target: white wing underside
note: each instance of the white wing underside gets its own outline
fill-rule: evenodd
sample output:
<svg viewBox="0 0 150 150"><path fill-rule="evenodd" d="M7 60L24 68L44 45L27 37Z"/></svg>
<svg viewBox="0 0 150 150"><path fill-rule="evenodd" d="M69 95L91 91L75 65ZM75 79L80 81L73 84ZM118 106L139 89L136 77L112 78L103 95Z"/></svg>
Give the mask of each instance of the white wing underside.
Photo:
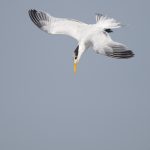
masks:
<svg viewBox="0 0 150 150"><path fill-rule="evenodd" d="M60 18L56 18L44 12L33 10L29 10L29 14L31 19L34 23L37 26L42 30L50 34L64 34L70 36L79 41L81 36L82 31L84 30L87 25L87 24L84 23L76 20L70 19Z"/></svg>
<svg viewBox="0 0 150 150"><path fill-rule="evenodd" d="M120 59L121 58L129 58L134 56L134 53L130 50L124 45L120 43L113 41L108 34L104 33L101 33L99 37L98 35L94 40L93 38L93 49L96 53L105 55L111 57ZM99 40L101 37L101 42L99 42Z"/></svg>

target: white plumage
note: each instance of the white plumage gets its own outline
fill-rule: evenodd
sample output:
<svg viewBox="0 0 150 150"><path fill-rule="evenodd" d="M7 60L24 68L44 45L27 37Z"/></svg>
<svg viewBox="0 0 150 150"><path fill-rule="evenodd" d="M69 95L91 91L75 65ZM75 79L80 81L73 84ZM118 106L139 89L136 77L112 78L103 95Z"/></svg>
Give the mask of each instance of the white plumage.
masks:
<svg viewBox="0 0 150 150"><path fill-rule="evenodd" d="M124 45L120 43L116 42L115 42L110 38L109 33L112 32L112 29L121 27L121 23L117 22L115 19L111 18L98 14L96 14L96 24L87 24L76 20L70 19L60 18L56 18L44 12L39 11L35 10L29 10L29 15L34 24L42 30L50 34L64 34L72 37L78 41L78 45L74 52L74 64L78 63L84 51L90 47L92 47L96 52L110 57L119 58L129 58L134 56L133 52L130 50Z"/></svg>

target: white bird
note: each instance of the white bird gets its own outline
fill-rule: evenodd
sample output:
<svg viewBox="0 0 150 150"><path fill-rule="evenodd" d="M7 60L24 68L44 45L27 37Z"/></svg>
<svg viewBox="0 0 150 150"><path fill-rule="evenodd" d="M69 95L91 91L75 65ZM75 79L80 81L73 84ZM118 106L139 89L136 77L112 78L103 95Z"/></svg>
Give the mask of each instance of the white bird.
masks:
<svg viewBox="0 0 150 150"><path fill-rule="evenodd" d="M113 32L112 29L121 27L122 25L114 19L113 18L109 18L100 14L96 14L96 24L88 24L81 22L77 20L61 18L57 18L50 15L48 13L32 9L28 11L30 17L34 24L42 30L50 34L64 34L72 37L78 41L78 45L74 52L74 73L76 73L77 67L77 65L84 51L90 47L97 53L105 55L110 57L117 58L130 58L134 56L134 53L130 50L124 45L120 43L113 41L109 35L110 32Z"/></svg>

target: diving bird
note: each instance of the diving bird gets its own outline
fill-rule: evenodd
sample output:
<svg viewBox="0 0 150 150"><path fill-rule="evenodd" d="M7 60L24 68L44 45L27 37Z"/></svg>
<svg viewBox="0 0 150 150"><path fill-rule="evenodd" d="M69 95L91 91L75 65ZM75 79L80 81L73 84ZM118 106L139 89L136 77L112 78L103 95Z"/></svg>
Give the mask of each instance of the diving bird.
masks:
<svg viewBox="0 0 150 150"><path fill-rule="evenodd" d="M70 36L78 41L78 45L74 51L74 55L73 59L74 65L74 73L76 73L77 68L77 64L78 64L81 57L85 50L91 47L96 53L105 55L114 58L123 59L130 58L134 56L134 53L130 50L124 45L120 43L113 41L109 35L109 33L113 32L113 29L121 27L122 25L121 23L112 18L109 18L100 14L96 14L96 23L94 24L87 24L74 19L58 18L52 16L45 12L34 10L36 9L30 9L28 12L31 19L34 24L42 30L50 34L62 34Z"/></svg>

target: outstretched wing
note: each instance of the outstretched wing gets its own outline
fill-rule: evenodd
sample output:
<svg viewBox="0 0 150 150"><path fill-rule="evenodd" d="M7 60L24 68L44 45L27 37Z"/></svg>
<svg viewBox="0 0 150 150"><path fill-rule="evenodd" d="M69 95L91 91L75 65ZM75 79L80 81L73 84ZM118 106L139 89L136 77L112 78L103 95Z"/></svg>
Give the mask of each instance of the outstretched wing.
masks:
<svg viewBox="0 0 150 150"><path fill-rule="evenodd" d="M39 11L30 9L28 12L30 17L34 24L42 30L50 34L64 34L72 37L79 41L83 30L84 30L87 25L87 24L80 22L80 21L62 18L56 18L44 12Z"/></svg>
<svg viewBox="0 0 150 150"><path fill-rule="evenodd" d="M105 55L111 57L120 59L125 58L130 58L134 56L134 53L130 50L124 45L120 43L116 42L113 41L108 34L102 32L99 37L95 38L93 41L93 48L96 52L97 53ZM101 38L101 42L99 45L98 42Z"/></svg>

